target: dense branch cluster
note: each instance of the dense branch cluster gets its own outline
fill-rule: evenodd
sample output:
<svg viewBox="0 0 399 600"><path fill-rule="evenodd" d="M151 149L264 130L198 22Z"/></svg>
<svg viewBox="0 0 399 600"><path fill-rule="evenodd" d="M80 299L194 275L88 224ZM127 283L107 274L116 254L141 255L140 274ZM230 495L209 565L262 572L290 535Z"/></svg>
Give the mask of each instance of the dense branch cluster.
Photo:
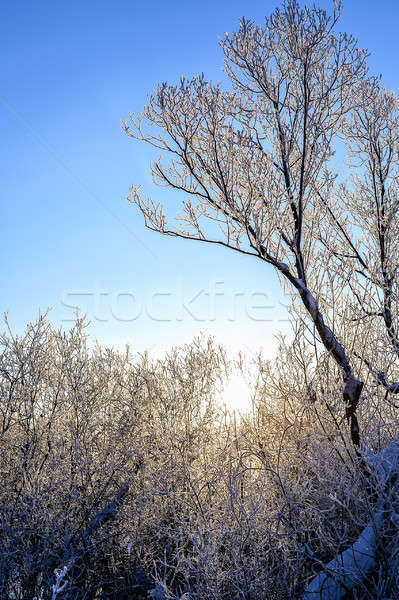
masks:
<svg viewBox="0 0 399 600"><path fill-rule="evenodd" d="M218 403L218 388L230 365L221 347L200 339L157 360L90 346L81 320L67 333L53 330L43 317L20 338L8 331L0 339L0 598L16 600L184 600L201 597L211 600L286 600L299 597L312 578L366 528L373 509L341 418L339 391L341 383L339 369L326 352L315 362L300 330L291 346L282 345L275 365L259 357L252 366L254 391L252 412L239 420ZM399 425L397 411L382 401L380 388L363 400L360 420L365 441L373 455L390 443ZM387 597L395 588L399 570L397 552L398 528L389 516L397 513L386 508L379 518L387 524L379 553L381 564L377 574L362 586L362 600L376 599L380 590ZM383 465L376 462L376 476ZM375 483L376 494L382 483ZM390 504L397 506L397 495Z"/></svg>

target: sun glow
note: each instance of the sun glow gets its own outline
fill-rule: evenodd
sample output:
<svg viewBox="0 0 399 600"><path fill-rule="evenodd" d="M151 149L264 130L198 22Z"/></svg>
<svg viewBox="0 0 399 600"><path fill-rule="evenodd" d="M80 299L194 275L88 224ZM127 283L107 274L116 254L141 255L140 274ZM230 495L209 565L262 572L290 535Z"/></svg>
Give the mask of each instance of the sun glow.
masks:
<svg viewBox="0 0 399 600"><path fill-rule="evenodd" d="M252 391L242 374L238 372L233 372L229 377L224 386L221 395L221 400L228 410L234 410L240 413L249 412L252 407Z"/></svg>

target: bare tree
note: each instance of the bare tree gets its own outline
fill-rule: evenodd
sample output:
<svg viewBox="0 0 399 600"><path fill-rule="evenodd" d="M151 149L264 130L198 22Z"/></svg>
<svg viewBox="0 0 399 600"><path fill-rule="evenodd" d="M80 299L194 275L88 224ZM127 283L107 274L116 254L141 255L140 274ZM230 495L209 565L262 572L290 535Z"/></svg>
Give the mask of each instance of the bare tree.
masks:
<svg viewBox="0 0 399 600"><path fill-rule="evenodd" d="M398 103L395 95L383 89L378 79L367 75L367 53L351 35L335 32L342 6L340 0L335 0L331 16L319 8L301 8L296 0L286 0L259 26L243 18L238 31L231 36L226 33L220 43L225 57L225 71L232 87L207 82L203 75L172 85L164 83L158 86L140 115L131 115L131 124L122 123L128 136L146 142L171 158L165 165L159 157L151 166L154 183L181 191L185 197L174 227L169 227L164 209L158 202L143 198L138 187L132 187L129 198L141 210L147 227L164 234L221 245L257 258L274 267L283 282L294 290L295 308L313 328L318 341L338 365L343 376L343 399L352 442L357 449L360 445L358 406L366 377L386 389L387 397L399 392L399 383L390 383L399 350L397 291L398 245Z"/></svg>

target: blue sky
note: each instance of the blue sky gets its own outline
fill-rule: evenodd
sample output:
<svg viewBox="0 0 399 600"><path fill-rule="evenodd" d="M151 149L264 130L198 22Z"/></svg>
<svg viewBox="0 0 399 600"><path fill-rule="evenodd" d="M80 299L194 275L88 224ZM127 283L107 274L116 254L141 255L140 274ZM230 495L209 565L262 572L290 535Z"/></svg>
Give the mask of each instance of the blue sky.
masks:
<svg viewBox="0 0 399 600"><path fill-rule="evenodd" d="M167 2L68 2L50 1L2 3L0 25L0 129L2 142L0 149L0 203L2 230L0 262L2 286L0 311L9 311L11 323L18 332L42 310L51 307L50 318L55 325L68 326L74 311L68 305L79 305L91 321L90 332L107 346L130 344L135 351L150 348L156 354L171 346L185 342L201 331L212 334L232 348L255 349L262 345L268 355L273 352L275 331L288 331L283 295L272 269L255 260L226 250L164 237L145 230L140 214L125 199L131 183L142 183L146 193L166 202L171 193L152 187L148 171L149 160L154 157L149 148L134 142L121 132L120 120L143 106L147 96L159 81L176 81L182 73L190 76L203 71L208 79L222 79L222 56L217 41L224 31L234 31L242 14L259 21L276 6L276 1L228 1L192 3L174 0ZM346 0L340 28L354 34L373 53L369 63L375 72L383 73L386 86L398 90L399 39L397 32L399 5L395 1Z"/></svg>

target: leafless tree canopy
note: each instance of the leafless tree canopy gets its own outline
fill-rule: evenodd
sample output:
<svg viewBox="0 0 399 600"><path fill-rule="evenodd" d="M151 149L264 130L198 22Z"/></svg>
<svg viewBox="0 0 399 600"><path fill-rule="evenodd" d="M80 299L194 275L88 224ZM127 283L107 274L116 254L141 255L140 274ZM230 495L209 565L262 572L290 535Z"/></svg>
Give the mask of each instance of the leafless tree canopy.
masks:
<svg viewBox="0 0 399 600"><path fill-rule="evenodd" d="M143 198L138 187L131 187L130 199L143 213L147 227L162 233L225 246L260 259L275 268L283 281L297 295L292 308L315 334L320 346L335 360L343 375L343 400L354 446L359 447L361 441L357 414L361 395L369 379L385 388L388 400L399 391L395 378L399 352L397 290L398 244L398 103L395 94L384 89L379 79L367 73L367 55L352 36L336 32L342 3L335 2L331 16L319 8L301 8L296 0L288 0L259 26L243 18L237 33L226 34L220 43L225 57L225 71L231 86L210 83L201 75L189 80L181 78L179 85L160 84L139 116L131 115L131 124L123 123L127 135L150 144L168 158L164 162L160 157L151 166L154 183L183 192L182 208L173 227L169 226L161 204Z"/></svg>

